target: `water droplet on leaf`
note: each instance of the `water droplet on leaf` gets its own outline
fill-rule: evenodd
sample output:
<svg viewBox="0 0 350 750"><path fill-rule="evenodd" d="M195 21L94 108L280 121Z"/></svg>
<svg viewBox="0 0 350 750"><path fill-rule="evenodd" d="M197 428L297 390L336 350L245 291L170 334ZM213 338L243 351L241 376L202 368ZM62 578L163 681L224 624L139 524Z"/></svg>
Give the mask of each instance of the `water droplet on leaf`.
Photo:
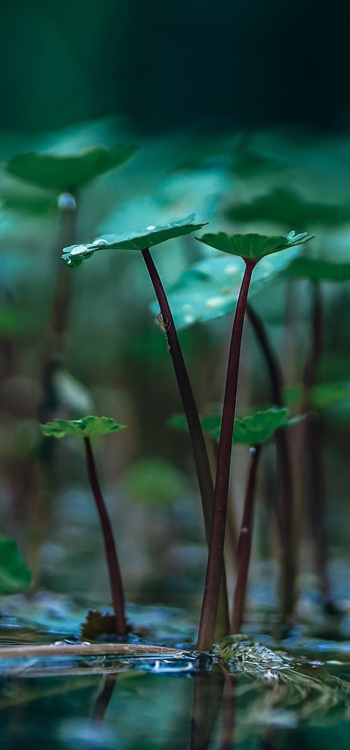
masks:
<svg viewBox="0 0 350 750"><path fill-rule="evenodd" d="M77 245L71 249L70 254L72 256L77 256L89 252L89 248L83 245Z"/></svg>
<svg viewBox="0 0 350 750"><path fill-rule="evenodd" d="M98 239L96 239L93 243L92 242L93 246L100 246L107 245L109 244L107 240L102 238Z"/></svg>

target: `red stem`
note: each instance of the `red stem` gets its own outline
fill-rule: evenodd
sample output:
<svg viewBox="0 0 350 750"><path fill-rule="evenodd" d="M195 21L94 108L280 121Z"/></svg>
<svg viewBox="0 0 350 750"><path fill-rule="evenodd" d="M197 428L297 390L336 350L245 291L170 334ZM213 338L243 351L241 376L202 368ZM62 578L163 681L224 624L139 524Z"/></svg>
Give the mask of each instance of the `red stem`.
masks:
<svg viewBox="0 0 350 750"><path fill-rule="evenodd" d="M143 249L142 254L148 270L160 308L169 349L188 425L200 491L202 504L206 539L208 545L209 543L212 518L214 490L209 461L202 428L190 381L181 348L172 314L165 291L149 250ZM225 567L223 565L220 588L219 601L219 611L218 624L220 628L218 635L223 636L227 634L229 629L229 614L227 594Z"/></svg>
<svg viewBox="0 0 350 750"><path fill-rule="evenodd" d="M239 633L242 625L245 599L250 559L253 526L254 512L256 477L258 464L261 451L261 446L259 445L251 449L252 453L252 458L250 464L244 504L242 523L238 545L237 558L238 556L238 570L234 595L233 615L231 629L231 633L235 634Z"/></svg>
<svg viewBox="0 0 350 750"><path fill-rule="evenodd" d="M113 532L110 520L102 494L96 470L94 458L89 437L85 437L84 440L86 455L87 469L90 485L95 501L100 520L105 548L110 585L112 601L116 624L116 632L118 636L124 636L127 632L127 625L125 615L125 599L123 585Z"/></svg>
<svg viewBox="0 0 350 750"><path fill-rule="evenodd" d="M252 261L246 261L246 266L236 309L232 333L228 364L226 386L224 400L216 479L212 522L207 569L197 646L199 651L211 651L214 642L219 592L218 583L220 579L222 570L227 508L233 429L236 404L239 364L243 327L250 281L256 262Z"/></svg>

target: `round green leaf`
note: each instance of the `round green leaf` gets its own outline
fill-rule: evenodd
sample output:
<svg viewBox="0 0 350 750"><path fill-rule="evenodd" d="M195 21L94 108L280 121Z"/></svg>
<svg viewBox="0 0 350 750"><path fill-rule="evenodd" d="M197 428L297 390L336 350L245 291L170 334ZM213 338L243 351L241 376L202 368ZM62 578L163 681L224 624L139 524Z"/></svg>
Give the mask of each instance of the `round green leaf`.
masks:
<svg viewBox="0 0 350 750"><path fill-rule="evenodd" d="M81 264L83 260L91 256L97 250L117 249L136 250L141 251L167 241L174 238L189 234L202 228L206 224L194 224L195 215L193 214L184 219L161 226L156 227L152 225L148 226L144 232L136 233L114 238L109 241L103 238L95 240L91 245L77 245L64 248L62 258L68 266L75 267Z"/></svg>
<svg viewBox="0 0 350 750"><path fill-rule="evenodd" d="M21 590L28 588L31 581L31 573L25 562L17 544L12 538L0 537L0 595L7 595L16 593Z"/></svg>
<svg viewBox="0 0 350 750"><path fill-rule="evenodd" d="M293 260L286 270L287 276L293 276L315 281L344 282L350 280L350 263L344 262L340 263L327 260L308 257L301 257Z"/></svg>
<svg viewBox="0 0 350 750"><path fill-rule="evenodd" d="M254 414L246 416L242 418L236 418L234 422L233 443L240 444L247 444L252 446L263 443L270 439L276 430L282 427L287 427L300 421L303 417L299 416L289 419L288 416L288 409L284 407L270 407L269 409L255 412ZM217 414L212 414L200 418L202 426L204 432L208 434L219 442L221 427L221 416ZM175 429L183 431L188 431L187 422L184 414L174 414L169 421L169 425Z"/></svg>
<svg viewBox="0 0 350 750"><path fill-rule="evenodd" d="M243 258L244 260L257 262L267 255L304 243L313 238L314 235L307 236L306 232L299 234L292 231L285 236L267 236L256 234L241 234L229 235L223 232L219 232L215 234L207 233L197 240L226 253Z"/></svg>
<svg viewBox="0 0 350 750"><path fill-rule="evenodd" d="M98 147L88 149L78 154L67 155L32 153L26 153L15 156L7 165L7 171L16 177L41 187L55 190L59 192L69 191L86 184L100 175L126 162L135 152L136 147L122 145L109 149Z"/></svg>
<svg viewBox="0 0 350 750"><path fill-rule="evenodd" d="M67 436L90 437L100 436L116 432L126 428L126 426L117 424L113 419L105 417L87 416L78 420L62 420L58 419L41 425L42 434L48 437L54 437L59 438Z"/></svg>
<svg viewBox="0 0 350 750"><path fill-rule="evenodd" d="M208 258L197 263L189 270L184 273L170 289L167 294L169 302L177 329L185 328L197 323L213 320L229 313L235 309L241 285L244 267L241 258L224 255ZM250 284L249 295L249 300L268 284L273 282L299 252L299 247L293 247L273 257L263 258L254 271ZM151 309L156 315L159 311L159 307L156 302L151 304Z"/></svg>
<svg viewBox="0 0 350 750"><path fill-rule="evenodd" d="M226 212L226 216L233 221L250 222L270 221L281 225L303 227L311 225L334 226L350 221L350 210L348 206L340 206L336 204L326 204L307 201L300 193L290 189L276 188L268 194L257 196L251 203L231 206Z"/></svg>

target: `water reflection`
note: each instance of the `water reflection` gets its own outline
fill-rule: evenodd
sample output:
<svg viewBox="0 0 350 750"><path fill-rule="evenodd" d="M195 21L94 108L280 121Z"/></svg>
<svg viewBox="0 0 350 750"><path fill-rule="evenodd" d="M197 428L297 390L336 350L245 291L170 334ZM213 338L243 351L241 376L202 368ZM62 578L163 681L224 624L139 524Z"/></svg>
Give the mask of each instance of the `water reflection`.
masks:
<svg viewBox="0 0 350 750"><path fill-rule="evenodd" d="M135 750L285 750L308 748L327 749L336 741L338 750L348 749L350 732L350 670L348 665L338 662L326 666L320 663L301 661L293 667L288 660L286 666L262 670L258 662L254 671L252 660L242 665L239 661L223 662L218 659L180 660L176 670L170 659L133 659L129 668L123 663L110 657L92 666L91 661L81 661L58 673L42 668L40 674L24 670L3 676L0 683L1 743L6 750L68 750L72 749Z"/></svg>

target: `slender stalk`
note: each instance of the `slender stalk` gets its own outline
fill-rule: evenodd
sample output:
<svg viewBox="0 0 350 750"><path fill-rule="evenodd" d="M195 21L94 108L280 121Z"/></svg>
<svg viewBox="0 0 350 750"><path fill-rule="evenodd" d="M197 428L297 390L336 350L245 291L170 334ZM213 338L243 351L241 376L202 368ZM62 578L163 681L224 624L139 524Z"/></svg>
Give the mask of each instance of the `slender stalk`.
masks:
<svg viewBox="0 0 350 750"><path fill-rule="evenodd" d="M94 458L89 437L85 437L84 440L88 475L92 492L94 497L100 520L104 542L107 562L111 594L116 625L116 632L118 636L124 636L127 632L127 625L125 615L125 599L123 585L113 532L110 520L102 494L96 470Z"/></svg>
<svg viewBox="0 0 350 750"><path fill-rule="evenodd" d="M69 320L71 297L71 290L72 276L61 261L61 256L62 248L74 244L76 236L77 212L77 196L72 193L64 193L58 197L58 201L60 213L60 220L58 234L55 248L56 276L56 286L54 291L52 311L52 333L61 339L67 328Z"/></svg>
<svg viewBox="0 0 350 750"><path fill-rule="evenodd" d="M207 651L212 649L214 638L219 595L218 584L220 580L223 561L223 553L225 534L232 442L234 420L236 404L239 364L240 354L244 320L250 281L256 263L252 261L246 261L245 271L237 304L233 327L230 348L222 420L214 498L214 502L207 568L197 647L197 649Z"/></svg>
<svg viewBox="0 0 350 750"><path fill-rule="evenodd" d="M151 255L149 249L144 249L142 253L160 308L162 316L162 321L166 335L169 349L188 425L198 479L203 511L206 541L209 545L211 523L212 519L214 490L209 461L202 429L196 404L173 318L165 291ZM229 632L229 611L228 607L225 566L223 566L220 586L218 626L217 636L221 637Z"/></svg>
<svg viewBox="0 0 350 750"><path fill-rule="evenodd" d="M231 632L235 634L239 633L242 625L245 599L250 559L253 527L255 497L256 477L260 454L262 446L258 445L250 450L252 455L249 470L244 505L242 522L237 552L238 562L238 570L234 595L233 612L231 628Z"/></svg>
<svg viewBox="0 0 350 750"><path fill-rule="evenodd" d="M292 464L287 435L285 429L276 430L275 437L277 456L279 494L278 507L278 518L281 543L281 569L282 573L280 582L281 602L281 617L282 623L287 623L293 618L295 603L296 560L294 534L294 494ZM283 374L278 360L273 350L262 321L248 302L247 307L247 316L253 328L259 344L264 355L269 374L271 386L271 401L278 406L283 406L282 390L284 382Z"/></svg>
<svg viewBox="0 0 350 750"><path fill-rule="evenodd" d="M321 417L316 413L312 411L312 391L318 380L318 375L323 346L323 303L320 284L312 281L312 319L310 352L305 367L303 381L303 395L302 412L306 414L303 435L305 442L306 453L308 454L309 484L307 495L308 500L309 522L314 551L315 566L320 582L322 595L326 606L332 607L331 598L331 588L327 568L329 547L326 526L326 506L325 477L323 455L323 426Z"/></svg>
<svg viewBox="0 0 350 750"><path fill-rule="evenodd" d="M309 458L309 490L308 494L310 531L313 540L316 571L319 579L322 597L325 605L329 612L334 611L331 588L327 567L329 555L329 542L325 524L326 516L326 502L325 479L323 456L323 423L321 415L314 412L309 412L306 419L307 443Z"/></svg>

